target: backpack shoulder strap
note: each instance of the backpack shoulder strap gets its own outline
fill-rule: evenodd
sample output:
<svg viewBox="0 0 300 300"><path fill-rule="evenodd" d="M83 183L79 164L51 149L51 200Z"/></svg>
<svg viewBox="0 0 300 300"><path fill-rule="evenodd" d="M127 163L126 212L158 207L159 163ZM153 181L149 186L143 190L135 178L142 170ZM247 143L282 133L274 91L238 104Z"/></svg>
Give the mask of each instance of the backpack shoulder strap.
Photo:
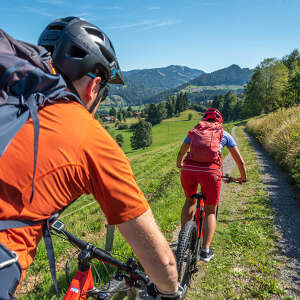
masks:
<svg viewBox="0 0 300 300"><path fill-rule="evenodd" d="M53 244L49 227L49 224L56 219L57 219L60 213L59 213L52 215L50 218L37 221L27 220L0 220L0 231L3 231L9 229L18 228L36 225L39 224L43 224L43 228L42 229L45 246L46 249L49 262L50 269L51 275L54 285L56 292L57 299L59 298L59 294L57 281L56 274L56 265L54 251Z"/></svg>

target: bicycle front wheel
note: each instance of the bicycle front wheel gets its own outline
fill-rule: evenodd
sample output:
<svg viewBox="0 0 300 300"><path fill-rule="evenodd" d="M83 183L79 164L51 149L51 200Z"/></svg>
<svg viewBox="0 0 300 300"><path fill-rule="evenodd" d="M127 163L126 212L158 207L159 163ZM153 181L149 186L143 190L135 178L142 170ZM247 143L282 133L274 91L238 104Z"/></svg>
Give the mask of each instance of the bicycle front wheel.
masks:
<svg viewBox="0 0 300 300"><path fill-rule="evenodd" d="M124 280L123 281L119 281L115 279L112 279L111 281L106 284L103 288L99 289L95 288L91 290L87 293L87 299L108 300L120 300L127 299L127 292L129 289L126 284Z"/></svg>
<svg viewBox="0 0 300 300"><path fill-rule="evenodd" d="M179 232L178 244L176 252L176 256L178 275L178 279L182 286L184 290L182 300L186 293L191 281L192 274L196 266L197 261L196 256L196 249L197 229L195 221L188 221L185 225L183 229Z"/></svg>

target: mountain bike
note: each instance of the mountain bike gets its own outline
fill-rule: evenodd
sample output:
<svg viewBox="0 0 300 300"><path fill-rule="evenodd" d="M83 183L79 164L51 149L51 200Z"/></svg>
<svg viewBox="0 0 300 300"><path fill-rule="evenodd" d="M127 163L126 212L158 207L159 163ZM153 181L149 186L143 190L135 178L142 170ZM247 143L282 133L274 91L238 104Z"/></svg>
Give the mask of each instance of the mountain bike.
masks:
<svg viewBox="0 0 300 300"><path fill-rule="evenodd" d="M140 270L138 265L133 258L129 258L126 263L117 259L108 252L78 238L66 230L64 223L57 219L51 225L51 231L58 233L78 248L80 249L78 257L78 269L70 285L64 300L82 300L90 298L100 300L105 300L114 299L114 296L118 295L122 292L128 291L131 288L145 289L147 294L148 295L154 298L158 295L158 292L146 274ZM113 275L113 279L103 286L95 287L93 277L91 260L96 259L107 265L113 266L117 268L117 272ZM95 272L99 275L96 269L94 268Z"/></svg>
<svg viewBox="0 0 300 300"><path fill-rule="evenodd" d="M177 264L178 276L178 280L183 288L182 298L183 300L191 283L192 275L198 271L197 264L201 249L202 245L203 229L203 225L205 217L204 206L204 197L201 191L191 197L196 199L196 208L193 214L192 220L188 221L181 230L179 234L177 248L175 253ZM225 183L229 183L233 182L240 183L234 178L227 175L221 177Z"/></svg>

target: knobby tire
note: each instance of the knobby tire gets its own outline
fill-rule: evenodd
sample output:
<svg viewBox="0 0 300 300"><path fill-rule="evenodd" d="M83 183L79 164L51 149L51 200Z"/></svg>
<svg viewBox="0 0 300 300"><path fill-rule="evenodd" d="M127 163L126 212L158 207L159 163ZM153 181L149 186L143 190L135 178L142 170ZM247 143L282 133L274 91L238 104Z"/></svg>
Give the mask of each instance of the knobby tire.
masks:
<svg viewBox="0 0 300 300"><path fill-rule="evenodd" d="M190 284L194 266L196 263L196 243L197 229L195 221L188 221L185 225L183 229L179 232L178 244L176 252L176 256L178 275L178 279L182 286L184 290L183 295L181 299L184 299L185 295Z"/></svg>

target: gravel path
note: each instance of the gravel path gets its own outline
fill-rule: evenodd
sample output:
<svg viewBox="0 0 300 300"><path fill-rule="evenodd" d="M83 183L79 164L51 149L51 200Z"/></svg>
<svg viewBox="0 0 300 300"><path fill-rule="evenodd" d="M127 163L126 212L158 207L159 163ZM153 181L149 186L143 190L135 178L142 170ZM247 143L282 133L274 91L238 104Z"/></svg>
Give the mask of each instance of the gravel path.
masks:
<svg viewBox="0 0 300 300"><path fill-rule="evenodd" d="M290 185L286 174L281 171L275 164L274 162L257 142L243 130L249 139L256 154L264 185L269 197L271 207L273 208L276 214L274 221L276 230L280 235L280 241L278 245L279 253L285 260L285 266L281 271L281 277L286 281L285 289L290 296L300 299L300 203L299 190Z"/></svg>

